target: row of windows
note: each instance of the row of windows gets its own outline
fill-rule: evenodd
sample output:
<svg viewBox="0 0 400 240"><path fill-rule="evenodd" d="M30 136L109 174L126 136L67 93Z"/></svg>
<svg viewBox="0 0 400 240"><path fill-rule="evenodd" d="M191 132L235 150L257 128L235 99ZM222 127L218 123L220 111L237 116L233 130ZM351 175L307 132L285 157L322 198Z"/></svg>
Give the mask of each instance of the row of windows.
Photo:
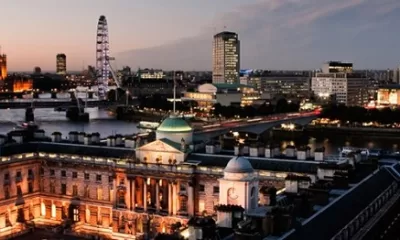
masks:
<svg viewBox="0 0 400 240"><path fill-rule="evenodd" d="M199 192L204 193L205 191L205 186L204 184L200 184L199 187ZM219 194L219 186L213 186L213 194Z"/></svg>
<svg viewBox="0 0 400 240"><path fill-rule="evenodd" d="M99 200L104 200L103 197L103 189L99 188L97 188L96 192L96 196L93 198ZM92 198L94 197L90 195L90 190L89 186L85 186L84 188L84 192L82 197L87 198ZM65 195L67 195L67 184L63 183L61 185L60 194ZM52 182L50 184L49 192L53 194L56 194L56 189L55 184L56 183ZM73 185L72 188L72 196L78 196L78 185ZM111 195L111 191L110 189L110 193L109 198Z"/></svg>
<svg viewBox="0 0 400 240"><path fill-rule="evenodd" d="M3 187L4 197L5 199L9 199L11 196L10 192L10 188L9 186L5 186ZM34 191L34 189L33 182L28 182L28 189L27 193L33 193ZM23 194L23 192L21 188L21 185L17 185L17 196L22 196Z"/></svg>
<svg viewBox="0 0 400 240"><path fill-rule="evenodd" d="M101 182L102 180L102 175L98 174L96 174L96 181ZM66 170L61 170L61 177L67 177L67 173ZM88 173L84 173L84 179L86 180L90 180L90 174ZM78 178L78 172L74 171L73 173L72 171L72 178ZM50 176L55 176L55 171L54 169L50 169ZM113 176L109 176L108 179L110 183L113 182ZM41 171L41 175L44 175L44 170L42 167Z"/></svg>
<svg viewBox="0 0 400 240"><path fill-rule="evenodd" d="M16 174L16 180L17 182L22 181L22 173L21 171L17 171ZM11 173L8 172L4 173L4 178L5 182L9 181L10 179L10 174ZM28 169L28 179L32 179L34 175L33 171L32 169Z"/></svg>

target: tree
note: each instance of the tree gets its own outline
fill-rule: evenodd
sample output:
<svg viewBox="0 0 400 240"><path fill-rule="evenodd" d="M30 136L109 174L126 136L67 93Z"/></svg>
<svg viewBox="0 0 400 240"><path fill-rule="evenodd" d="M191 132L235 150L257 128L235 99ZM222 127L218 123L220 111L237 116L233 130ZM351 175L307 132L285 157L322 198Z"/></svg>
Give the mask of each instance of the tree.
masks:
<svg viewBox="0 0 400 240"><path fill-rule="evenodd" d="M240 112L240 116L241 118L250 117L254 117L256 114L255 108L251 106L246 106L242 108Z"/></svg>
<svg viewBox="0 0 400 240"><path fill-rule="evenodd" d="M266 116L272 114L274 110L272 105L271 104L267 104L266 103L262 104L257 110L257 113L262 116Z"/></svg>
<svg viewBox="0 0 400 240"><path fill-rule="evenodd" d="M288 110L288 103L286 99L284 98L282 98L278 100L275 107L275 112L278 113L286 113Z"/></svg>
<svg viewBox="0 0 400 240"><path fill-rule="evenodd" d="M220 103L216 103L215 105L214 103L213 110L214 108L213 113L213 115L217 117L220 117L218 116L222 115L223 111L223 107Z"/></svg>

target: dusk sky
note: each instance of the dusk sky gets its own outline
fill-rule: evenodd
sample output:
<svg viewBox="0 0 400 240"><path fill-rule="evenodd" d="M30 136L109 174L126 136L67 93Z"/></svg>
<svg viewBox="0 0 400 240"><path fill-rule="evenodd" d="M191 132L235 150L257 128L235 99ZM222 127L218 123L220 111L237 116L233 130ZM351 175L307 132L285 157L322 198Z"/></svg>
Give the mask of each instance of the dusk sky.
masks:
<svg viewBox="0 0 400 240"><path fill-rule="evenodd" d="M227 30L238 32L241 43L241 68L286 69L312 69L319 68L323 62L330 60L353 61L356 68L391 68L400 65L400 13L400 0L206 0L69 0L65 1L43 0L2 0L0 19L0 43L3 53L7 53L9 71L32 70L36 65L47 71L55 71L55 55L60 52L67 54L67 70L81 70L84 65L95 65L95 41L97 21L102 14L108 18L111 54L117 58L114 64L117 68L127 64L134 69L140 66L166 69L211 70L211 47L213 34L217 31L222 31L225 24Z"/></svg>

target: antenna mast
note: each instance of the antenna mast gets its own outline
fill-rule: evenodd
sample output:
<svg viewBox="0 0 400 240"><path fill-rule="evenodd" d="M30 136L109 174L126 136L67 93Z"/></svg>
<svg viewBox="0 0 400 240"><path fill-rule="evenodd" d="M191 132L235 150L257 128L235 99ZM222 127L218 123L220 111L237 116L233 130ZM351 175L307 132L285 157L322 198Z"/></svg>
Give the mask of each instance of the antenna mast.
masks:
<svg viewBox="0 0 400 240"><path fill-rule="evenodd" d="M173 90L173 114L176 115L176 84L175 73L175 69L173 72L173 85L174 83Z"/></svg>

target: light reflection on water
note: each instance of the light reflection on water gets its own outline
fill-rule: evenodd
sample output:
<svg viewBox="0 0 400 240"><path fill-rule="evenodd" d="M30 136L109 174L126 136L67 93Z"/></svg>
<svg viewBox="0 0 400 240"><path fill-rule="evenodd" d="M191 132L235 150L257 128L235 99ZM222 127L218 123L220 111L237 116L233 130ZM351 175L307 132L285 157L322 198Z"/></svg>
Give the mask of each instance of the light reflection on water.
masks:
<svg viewBox="0 0 400 240"><path fill-rule="evenodd" d="M280 145L282 150L289 145L294 145L298 147L306 145L310 147L312 152L317 148L324 147L327 155L335 155L339 153L339 148L342 148L344 146L349 146L361 148L366 148L371 149L373 148L386 150L391 151L399 151L398 146L398 140L394 139L384 139L368 140L360 138L344 138L340 137L332 138L328 139L328 137L322 140L311 137L305 140L281 140Z"/></svg>

